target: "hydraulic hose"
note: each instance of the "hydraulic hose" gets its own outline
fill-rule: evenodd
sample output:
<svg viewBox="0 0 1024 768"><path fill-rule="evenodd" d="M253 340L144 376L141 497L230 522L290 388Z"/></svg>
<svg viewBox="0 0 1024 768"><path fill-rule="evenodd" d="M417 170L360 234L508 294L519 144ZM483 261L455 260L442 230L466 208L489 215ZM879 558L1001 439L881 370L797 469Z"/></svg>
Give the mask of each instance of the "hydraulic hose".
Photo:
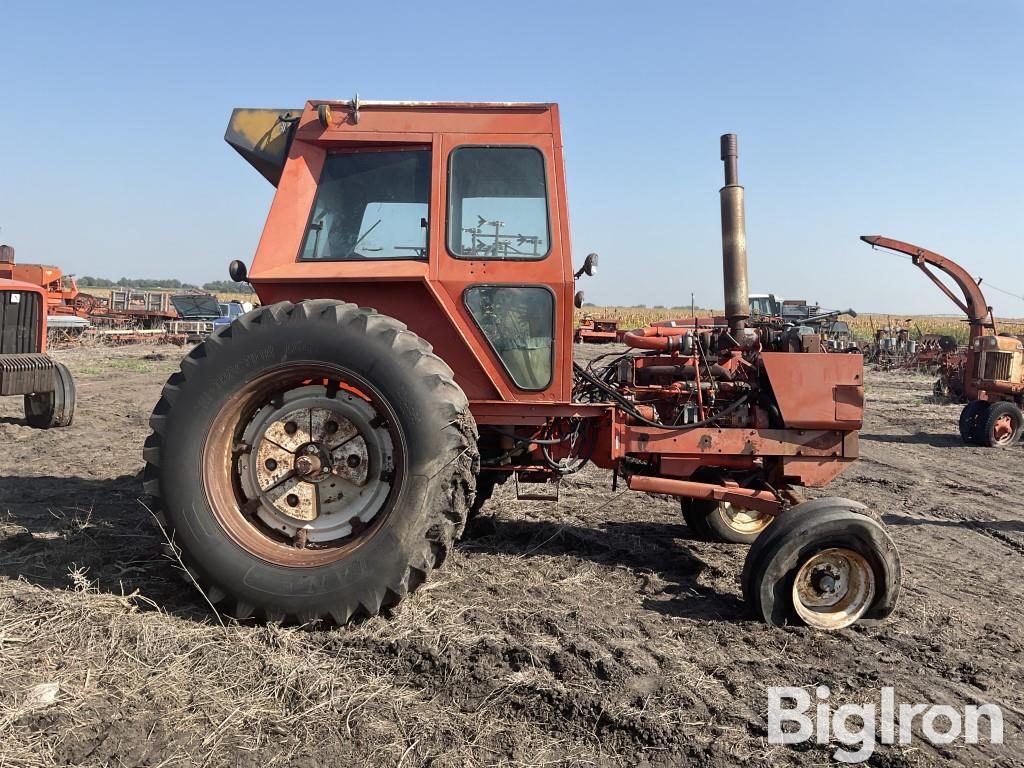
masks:
<svg viewBox="0 0 1024 768"><path fill-rule="evenodd" d="M749 394L744 395L736 400L717 414L706 419L680 426L663 424L649 420L638 412L628 400L609 386L605 384L574 362L573 365L575 373L594 385L614 400L631 416L646 426L669 430L686 430L706 426L714 423L722 417L734 411L749 400Z"/></svg>

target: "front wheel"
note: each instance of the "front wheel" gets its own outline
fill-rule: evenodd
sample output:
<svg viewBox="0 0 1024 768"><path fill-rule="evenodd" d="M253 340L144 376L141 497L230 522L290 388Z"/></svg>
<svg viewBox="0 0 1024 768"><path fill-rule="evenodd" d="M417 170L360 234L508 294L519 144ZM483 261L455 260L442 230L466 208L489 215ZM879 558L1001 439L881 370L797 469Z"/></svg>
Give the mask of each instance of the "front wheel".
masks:
<svg viewBox="0 0 1024 768"><path fill-rule="evenodd" d="M150 422L154 430L146 444L146 490L154 497L164 529L209 600L239 619L252 615L275 621L331 620L344 625L354 616L374 615L416 589L443 560L465 524L477 469L476 429L466 399L447 365L433 354L428 344L394 319L339 301L320 300L271 305L237 319L194 349L168 381Z"/></svg>
<svg viewBox="0 0 1024 768"><path fill-rule="evenodd" d="M1024 416L1021 411L1014 403L1002 401L990 404L986 410L976 419L974 441L986 447L1006 447L1015 445L1020 441L1022 430L1024 426Z"/></svg>
<svg viewBox="0 0 1024 768"><path fill-rule="evenodd" d="M846 499L828 498L804 503L784 512L779 519L748 551L743 574L744 595L757 615L770 625L779 626L796 623L823 630L838 630L856 623L877 623L889 616L895 608L900 592L902 577L900 559L894 543L879 518L858 503Z"/></svg>
<svg viewBox="0 0 1024 768"><path fill-rule="evenodd" d="M53 370L53 387L51 391L28 394L24 395L24 408L27 422L30 426L43 429L67 427L71 425L74 417L76 401L76 389L74 381L68 368L63 363L55 362Z"/></svg>

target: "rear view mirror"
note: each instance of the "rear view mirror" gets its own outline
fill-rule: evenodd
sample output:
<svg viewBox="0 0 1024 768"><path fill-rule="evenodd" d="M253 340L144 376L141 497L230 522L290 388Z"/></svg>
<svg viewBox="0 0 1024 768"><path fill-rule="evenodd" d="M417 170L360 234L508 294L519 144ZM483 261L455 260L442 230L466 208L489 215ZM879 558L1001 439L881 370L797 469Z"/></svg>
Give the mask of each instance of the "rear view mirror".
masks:
<svg viewBox="0 0 1024 768"><path fill-rule="evenodd" d="M233 260L229 265L229 275L232 281L240 283L243 282L248 282L247 277L247 269L245 263L239 260Z"/></svg>
<svg viewBox="0 0 1024 768"><path fill-rule="evenodd" d="M586 274L592 276L596 275L599 258L598 254L594 253L590 253L586 258L582 267L574 274L574 278L579 278L582 274Z"/></svg>

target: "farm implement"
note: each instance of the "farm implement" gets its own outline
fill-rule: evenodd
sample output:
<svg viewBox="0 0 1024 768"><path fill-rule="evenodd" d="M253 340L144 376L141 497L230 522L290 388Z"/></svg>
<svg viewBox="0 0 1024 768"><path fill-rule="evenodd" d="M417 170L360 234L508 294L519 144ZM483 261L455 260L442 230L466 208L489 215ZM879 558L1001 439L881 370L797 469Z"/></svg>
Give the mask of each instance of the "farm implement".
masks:
<svg viewBox="0 0 1024 768"><path fill-rule="evenodd" d="M738 181L736 135L721 137L726 182L720 191L726 312L720 324L647 326L623 335L631 350L582 367L572 361L573 311L583 303L575 278L593 272L593 255L575 272L572 265L559 113L555 104L310 101L298 110L238 109L231 118L225 139L277 188L252 268L233 261L228 274L252 284L264 305L216 331L186 356L154 409L145 450L145 485L165 531L209 601L235 616L301 622L327 619L341 625L399 603L441 565L466 525L500 483L512 482L519 498L556 499L558 480L592 462L635 491L678 497L689 525L706 538L750 543L743 571L743 592L754 614L773 625L800 623L827 630L884 619L894 610L902 581L898 554L878 515L854 501L832 497L803 501L799 487L824 487L856 459L863 408L862 356L825 353L820 334L790 334L749 318L743 188Z"/></svg>
<svg viewBox="0 0 1024 768"><path fill-rule="evenodd" d="M579 324L574 333L574 343L604 344L622 341L624 331L620 330L618 320L611 318L594 318L585 314L580 320Z"/></svg>
<svg viewBox="0 0 1024 768"><path fill-rule="evenodd" d="M1024 417L1020 408L1024 402L1024 343L1020 337L998 332L996 320L980 288L981 280L976 280L956 262L919 246L882 236L862 236L862 240L875 247L891 250L911 257L912 262L965 314L969 325L969 340L960 366L956 357L951 356L944 361L946 368L936 387L961 392L968 402L961 413L959 421L960 435L966 444L999 447L1018 444L1024 427ZM928 267L933 267L950 277L961 293L960 297Z"/></svg>

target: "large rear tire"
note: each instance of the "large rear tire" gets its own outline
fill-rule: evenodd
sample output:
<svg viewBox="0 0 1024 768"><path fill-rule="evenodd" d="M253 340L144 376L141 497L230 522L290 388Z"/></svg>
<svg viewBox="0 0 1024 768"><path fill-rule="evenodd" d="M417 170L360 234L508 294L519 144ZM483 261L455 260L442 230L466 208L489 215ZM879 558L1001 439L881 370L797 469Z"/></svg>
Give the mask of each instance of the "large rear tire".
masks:
<svg viewBox="0 0 1024 768"><path fill-rule="evenodd" d="M159 519L189 571L210 601L233 616L304 622L327 618L342 626L354 617L375 615L417 588L444 559L465 525L478 470L477 433L467 400L449 369L426 342L395 319L337 300L273 304L242 316L192 350L166 384L151 419L152 433L145 443L145 489L153 498Z"/></svg>
<svg viewBox="0 0 1024 768"><path fill-rule="evenodd" d="M24 395L24 408L27 422L30 426L43 429L67 427L73 423L76 401L76 388L70 372L64 364L55 362L53 372L53 391L28 394Z"/></svg>

